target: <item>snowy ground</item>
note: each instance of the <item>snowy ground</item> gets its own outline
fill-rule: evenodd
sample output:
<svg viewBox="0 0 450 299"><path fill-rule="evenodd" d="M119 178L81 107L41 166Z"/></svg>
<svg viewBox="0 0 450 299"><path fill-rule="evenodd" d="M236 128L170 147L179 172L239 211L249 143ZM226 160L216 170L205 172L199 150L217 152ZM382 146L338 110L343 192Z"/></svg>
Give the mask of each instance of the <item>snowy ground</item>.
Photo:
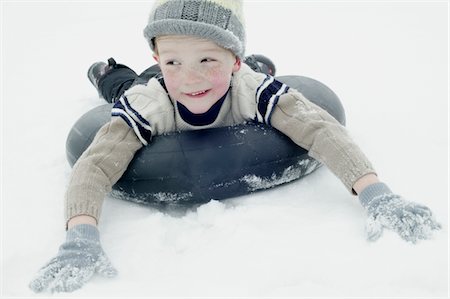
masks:
<svg viewBox="0 0 450 299"><path fill-rule="evenodd" d="M279 75L296 74L313 77L329 85L342 100L347 112L348 129L373 162L383 180L406 198L427 204L444 227L432 239L412 246L389 231L376 243L366 242L364 232L365 214L358 202L327 169L323 168L303 180L265 192L221 202L213 201L185 214L165 213L116 199L106 199L100 227L104 248L119 271L119 276L111 280L96 277L80 291L58 297L210 296L379 297L448 297L448 3L444 2L330 2L246 1L248 53L263 53L275 60ZM65 139L72 125L82 113L102 103L84 75L92 62L110 57L141 71L153 62L142 33L152 1L127 3L99 1L94 3L19 2L5 1L2 5L2 200L2 268L1 273L2 297L36 297L26 286L38 269L55 254L64 237L63 198L70 171L65 155Z"/></svg>

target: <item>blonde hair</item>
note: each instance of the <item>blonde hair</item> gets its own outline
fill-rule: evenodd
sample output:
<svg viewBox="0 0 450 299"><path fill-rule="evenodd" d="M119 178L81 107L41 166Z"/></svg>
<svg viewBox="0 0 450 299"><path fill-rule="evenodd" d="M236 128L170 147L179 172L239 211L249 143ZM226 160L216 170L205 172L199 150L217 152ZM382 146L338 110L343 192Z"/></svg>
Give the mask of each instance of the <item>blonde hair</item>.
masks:
<svg viewBox="0 0 450 299"><path fill-rule="evenodd" d="M188 40L195 41L202 41L215 42L203 38L191 35L161 35L163 36L158 36L154 38L154 47L153 52L155 55L159 55L158 48L158 42L162 40L175 39L183 40L184 41ZM230 50L224 48L219 45L215 44L219 47L226 51L231 53L233 56L237 57L237 55Z"/></svg>

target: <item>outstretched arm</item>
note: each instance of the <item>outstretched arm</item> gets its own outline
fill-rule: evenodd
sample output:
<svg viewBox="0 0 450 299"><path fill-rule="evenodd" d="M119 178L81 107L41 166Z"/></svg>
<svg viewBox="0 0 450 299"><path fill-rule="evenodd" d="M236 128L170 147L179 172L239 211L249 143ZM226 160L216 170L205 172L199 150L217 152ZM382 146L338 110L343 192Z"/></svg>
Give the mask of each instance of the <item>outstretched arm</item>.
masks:
<svg viewBox="0 0 450 299"><path fill-rule="evenodd" d="M113 117L110 122L106 124L99 130L91 144L75 164L66 194L66 219L71 225L84 223L85 224L94 224L93 219L97 224L105 195L111 191L112 187L124 173L135 154L142 146L142 144L134 132L121 118Z"/></svg>
<svg viewBox="0 0 450 299"><path fill-rule="evenodd" d="M324 110L309 101L300 94L293 92L281 96L277 106L275 107L272 118L272 125L290 138L299 145L308 150L309 155L323 163L336 175L353 194L357 194L362 205L366 210L369 218L366 227L369 240L377 240L381 235L385 227L398 233L404 240L415 243L420 239L426 239L430 237L433 231L441 227L434 217L430 209L424 206L406 200L392 192L386 184L380 182L370 162L350 137L343 126L342 126Z"/></svg>
<svg viewBox="0 0 450 299"><path fill-rule="evenodd" d="M92 143L75 164L66 197L66 214L68 218L66 225L68 229L65 242L61 245L56 256L40 269L30 284L30 288L36 292L48 291L69 292L80 288L96 273L109 277L115 276L117 272L102 249L99 232L96 226L98 218L105 195L122 175L135 153L142 145L133 132L121 118L113 118L110 123L103 126L96 135Z"/></svg>

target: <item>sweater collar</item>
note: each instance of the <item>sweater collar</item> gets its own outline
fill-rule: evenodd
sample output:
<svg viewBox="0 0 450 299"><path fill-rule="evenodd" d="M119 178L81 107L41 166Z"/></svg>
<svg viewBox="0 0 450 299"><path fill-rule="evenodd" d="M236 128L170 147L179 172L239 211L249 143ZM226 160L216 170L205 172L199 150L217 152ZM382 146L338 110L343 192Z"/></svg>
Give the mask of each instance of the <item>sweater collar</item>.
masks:
<svg viewBox="0 0 450 299"><path fill-rule="evenodd" d="M188 110L186 106L177 101L176 103L180 115L183 120L189 124L195 126L203 126L212 124L216 119L227 96L230 89L224 95L207 111L203 113L199 114L195 114Z"/></svg>

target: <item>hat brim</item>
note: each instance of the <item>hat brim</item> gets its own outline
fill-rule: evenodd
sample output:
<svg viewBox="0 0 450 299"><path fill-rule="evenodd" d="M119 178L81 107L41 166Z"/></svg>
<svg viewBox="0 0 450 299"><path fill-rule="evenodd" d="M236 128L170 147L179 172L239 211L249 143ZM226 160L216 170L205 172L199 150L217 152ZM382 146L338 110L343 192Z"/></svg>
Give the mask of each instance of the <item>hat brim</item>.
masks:
<svg viewBox="0 0 450 299"><path fill-rule="evenodd" d="M159 36L176 35L188 35L206 39L213 41L221 47L229 50L242 59L245 51L243 44L232 32L210 24L199 22L193 22L188 20L174 19L166 19L164 20L154 21L147 25L144 31L144 35L148 41L152 50L155 50L154 38ZM245 39L245 36L240 38Z"/></svg>

